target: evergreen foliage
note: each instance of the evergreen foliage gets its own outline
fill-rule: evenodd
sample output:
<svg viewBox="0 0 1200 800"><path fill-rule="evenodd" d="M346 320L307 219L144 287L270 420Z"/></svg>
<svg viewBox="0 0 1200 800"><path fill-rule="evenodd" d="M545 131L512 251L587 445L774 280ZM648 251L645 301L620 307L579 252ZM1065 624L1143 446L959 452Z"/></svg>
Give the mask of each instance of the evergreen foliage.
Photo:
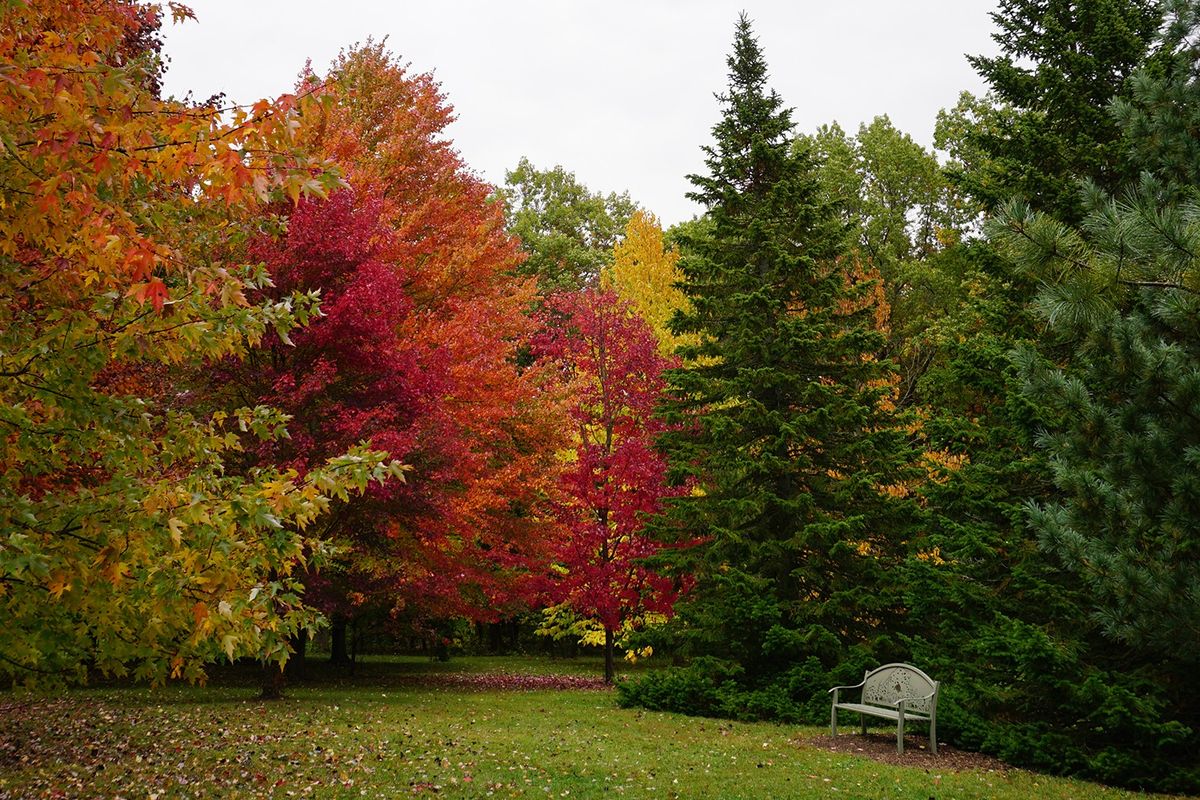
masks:
<svg viewBox="0 0 1200 800"><path fill-rule="evenodd" d="M1057 368L1026 349L1017 356L1028 394L1044 396L1061 409L1065 424L1042 437L1064 500L1032 507L1030 516L1044 546L1087 582L1097 603L1096 616L1106 634L1148 657L1196 663L1200 649L1178 646L1200 633L1200 485L1194 476L1200 435L1200 328L1196 324L1200 303L1195 255L1200 244L1200 205L1196 185L1169 182L1177 176L1195 175L1200 163L1169 163L1171 155L1188 155L1167 146L1151 154L1140 182L1115 197L1092 185L1087 193L1088 216L1080 230L1012 203L993 226L992 235L1016 267L1044 281L1036 306L1049 327L1077 342L1071 371ZM1123 119L1156 143L1178 142L1195 114L1198 85L1188 70L1177 70L1156 79L1140 76L1143 95L1184 97L1187 112L1152 105ZM1195 51L1182 36L1179 53L1194 62Z"/></svg>
<svg viewBox="0 0 1200 800"><path fill-rule="evenodd" d="M1195 294L1194 253L1200 234L1195 222L1200 208L1192 198L1177 206L1161 207L1148 181L1141 191L1121 201L1097 196L1084 234L1014 206L1003 218L999 236L1018 265L1030 270L1067 272L1039 295L1039 305L1049 324L1073 333L1079 341L1078 373L1070 374L1023 350L1019 362L1029 393L1038 393L1060 406L1067 425L1043 437L1064 500L1031 508L1031 518L1046 548L1087 582L1097 603L1096 615L1107 635L1141 652L1142 657L1161 657L1194 665L1200 654L1194 643L1200 631L1200 486L1195 476L1200 400L1200 330L1195 322L1200 306Z"/></svg>
<svg viewBox="0 0 1200 800"><path fill-rule="evenodd" d="M1042 283L1033 307L1051 333L1074 343L1068 363L1054 363L1029 346L1019 350L1015 360L1026 396L1052 408L1052 421L1038 442L1047 453L1059 497L1028 505L1028 518L1044 550L1077 586L1075 620L1087 649L1076 651L1089 670L1058 670L1069 678L1060 708L1102 706L1111 719L1124 715L1122 727L1139 732L1098 742L1083 734L1068 737L1086 772L1109 781L1194 791L1200 778L1195 756L1200 738L1200 697L1192 678L1200 653L1194 644L1200 631L1200 493L1195 459L1200 441L1200 314L1194 253L1200 244L1200 211L1194 179L1198 166L1182 143L1196 113L1195 49L1188 43L1196 29L1195 4L1176 4L1160 52L1170 56L1168 65L1146 65L1136 73L1134 99L1113 104L1128 142L1147 141L1131 153L1143 176L1117 195L1090 184L1084 194L1086 217L1078 227L1013 201L990 228L991 238L1015 268ZM1177 103L1154 102L1169 96Z"/></svg>
<svg viewBox="0 0 1200 800"><path fill-rule="evenodd" d="M1118 185L1125 175L1120 130L1107 110L1111 98L1123 95L1125 79L1146 57L1162 16L1157 0L1002 0L991 16L999 30L993 36L1002 53L995 57L973 56L969 60L990 87L989 101L1012 110L995 124L984 124L969 133L967 146L983 155L975 170L956 173L963 188L989 209L1013 195L1023 196L1035 207L1073 224L1082 217L1076 179L1086 177L1109 189Z"/></svg>
<svg viewBox="0 0 1200 800"><path fill-rule="evenodd" d="M1094 215L1077 231L1069 223L1082 218L1102 194L1096 186L1116 187L1123 175L1149 168L1148 150L1159 154L1155 174L1182 174L1164 169L1163 152L1186 150L1165 125L1152 135L1146 125L1151 116L1189 116L1182 93L1160 83L1169 65L1175 74L1187 71L1166 40L1134 70L1128 84L1114 84L1114 113L1101 128L1088 121L1107 104L1104 96L1087 105L1067 97L1055 109L1059 131L1106 131L1107 145L1059 149L1066 161L1057 164L1046 155L1047 139L1028 138L1022 153L1019 138L1052 114L1028 115L1028 104L998 107L969 98L939 120L939 133L959 162L959 183L968 189L991 186L991 204L1011 194L1024 194L1048 215L1021 214L1029 224L1001 248L1027 250L1031 261L1016 272L993 256L999 239L945 253L920 266L939 278L938 302L946 305L917 339L932 345L933 359L917 386L916 401L932 413L923 426L930 445L962 456L962 467L922 489L930 520L905 569L909 615L905 641L916 661L945 681L943 730L951 742L997 754L1013 763L1135 786L1185 790L1196 786L1195 758L1188 751L1194 716L1176 675L1106 637L1098 619L1087 616L1095 588L1048 557L1026 524L1025 507L1056 508L1058 468L1036 444L1040 430L1062 430L1069 409L1046 385L1030 391L1028 364L1065 366L1058 378L1078 381L1087 358L1076 350L1083 321L1113 310L1098 288L1106 281L1092 270L1060 283L1070 263L1129 223L1098 226ZM1046 63L1084 63L1059 26L1025 28L1024 53L1042 64L1027 74L1046 78ZM1029 180L1022 189L1012 176L1030 176L1045 167L1065 189L1057 206ZM1137 269L1132 238L1121 260L1125 280L1156 280ZM1005 176L998 168L996 143L1004 141L1018 170ZM1077 15L1136 11L1078 3ZM1078 175L1093 177L1091 198L1079 189ZM1010 358L1014 349L1024 354L1019 368ZM1181 26L1175 22L1170 28L1181 42Z"/></svg>
<svg viewBox="0 0 1200 800"><path fill-rule="evenodd" d="M1194 36L1200 27L1200 6L1191 0L1171 0L1164 4L1168 12L1164 30L1155 52L1155 60L1136 70L1129 80L1127 96L1114 97L1111 109L1123 132L1123 141L1139 171L1157 176L1164 186L1184 189L1200 185L1200 65Z"/></svg>
<svg viewBox="0 0 1200 800"><path fill-rule="evenodd" d="M716 673L746 688L778 682L791 664L819 654L826 666L839 663L844 647L873 640L898 610L888 571L902 552L906 508L885 487L902 479L908 455L905 437L888 413L891 368L874 357L883 339L873 327L873 284L855 281L846 258L846 235L832 206L822 200L812 156L791 146L790 112L767 86L766 66L745 16L738 23L721 119L713 129L715 144L705 149L708 175L690 177L710 222L684 241L681 287L692 305L671 321L675 333L697 335L699 343L679 348L686 366L668 373L671 418L683 427L664 441L677 478L694 479L697 489L674 504L670 520L690 534L709 537L706 545L694 549L688 567L697 571L700 585L680 611L679 635L687 653L711 657ZM773 690L807 701L816 685L783 682Z"/></svg>
<svg viewBox="0 0 1200 800"><path fill-rule="evenodd" d="M1028 404L1042 406L1049 432L1041 437L1060 498L1028 503L1028 515L1041 548L1035 551L1015 530L1009 540L1020 548L1009 551L1013 573L992 575L1008 584L995 600L1008 599L988 621L986 597L960 623L971 634L954 657L965 716L947 723L964 744L980 746L1017 762L1123 784L1194 791L1199 776L1195 763L1198 702L1190 677L1196 663L1196 545L1194 469L1188 459L1197 433L1189 396L1196 379L1195 331L1178 305L1195 307L1161 288L1117 288L1131 307L1118 311L1094 274L1046 286L1036 307L1055 330L1077 336L1078 349L1068 368L1057 366L1028 345L1020 349L1016 365ZM996 238L1026 269L1055 269L1044 245L1076 254L1097 267L1114 253L1090 249L1103 241L1102 205L1087 218L1098 239L1091 241L1051 219L1010 209ZM998 685L1002 675L1037 677L1039 684ZM979 578L979 565L958 564L953 572ZM945 645L957 638L943 633L930 638ZM962 595L952 592L934 601L941 605ZM1053 659L1028 662L1038 651ZM959 579L942 576L947 590ZM1137 227L1128 215L1121 224Z"/></svg>
<svg viewBox="0 0 1200 800"><path fill-rule="evenodd" d="M919 413L911 431L925 452L926 476L910 481L921 508L918 527L901 537L908 555L894 571L856 576L900 611L855 642L797 615L795 598L782 595L751 529L723 527L720 484L686 504L712 527L701 594L680 613L693 657L688 667L621 686L622 703L738 718L825 719L827 686L855 680L883 660L912 659L944 682L942 734L949 742L998 755L1013 763L1138 787L1185 791L1196 788L1195 711L1180 657L1165 654L1168 632L1190 626L1188 571L1177 546L1169 559L1143 550L1105 585L1049 558L1025 519L1031 501L1045 515L1064 488L1062 464L1037 446L1041 430L1069 430L1072 408L1051 390L1054 379L1085 384L1086 367L1074 350L1086 322L1115 321L1117 301L1186 281L1186 263L1164 257L1168 241L1185 248L1194 213L1183 199L1192 189L1189 131L1195 105L1185 91L1195 60L1182 52L1189 27L1174 21L1157 56L1133 72L1128 97L1118 100L1101 170L1091 170L1096 148L1062 149L1063 163L1051 167L1064 192L1033 197L1044 207L1058 207L1059 217L1033 215L1016 240L1031 254L1025 269L1015 271L995 253L997 243L962 240L970 221L956 210L927 246L907 248L891 234L912 219L881 182L870 185L875 170L864 145L831 128L818 133L820 204L834 207L888 281L889 323L882 328L906 367L900 402ZM743 255L755 229L745 220L725 228L729 208L749 208L747 199L723 188L718 176L733 174L732 159L711 165L710 200L704 226L683 227L684 275L707 277L710 298L735 295L698 269L731 231ZM1183 422L1166 427L1178 463L1141 488L1125 486L1134 456L1109 448L1074 480L1097 496L1095 472L1127 470L1107 477L1111 509L1147 508L1148 497L1168 498L1167 484L1189 481ZM1121 147L1138 156L1137 167L1155 175L1142 188L1140 234L1132 200L1112 204L1098 188L1085 201L1074 176L1093 174L1113 187L1128 160ZM1143 604L1142 623L1157 622L1162 636L1156 651L1113 627L1093 601L1120 591ZM964 126L957 133L971 178L997 189L996 200L1023 191L1011 174L995 181L996 160ZM1034 131L1044 114L982 104L961 115L983 114L991 132ZM1151 313L1153 336L1164 337L1165 320L1187 316L1175 289L1176 301ZM1042 164L1044 142L1033 136L1010 154L1027 165ZM716 429L702 415L687 463L700 464L710 451L702 436ZM727 508L752 508L748 482L729 483ZM715 403L724 436L734 430L739 402ZM693 356L728 353L708 329L692 328L706 336ZM884 136L882 176L902 168L890 138ZM1098 396L1112 399L1120 372L1109 359L1100 369L1110 383ZM720 397L693 367L694 397ZM1147 391L1132 399L1127 412L1164 402ZM1038 389L1025 363L1011 359L1016 348L1040 366ZM1150 376L1167 364L1160 358L1123 371ZM727 304L695 294L690 298L698 313ZM1078 231L1068 221L1110 203ZM1142 443L1142 465L1169 461ZM728 362L715 358L707 375L733 374ZM1091 545L1078 563L1096 565L1104 554ZM1192 351L1168 347L1182 372ZM1051 55L1048 41L1040 43L1045 60L1070 62L1068 55ZM727 454L719 474L736 475L736 460ZM1065 274L1073 277L1039 293L1038 287ZM1105 291L1119 264L1123 283ZM1084 115L1056 128L1089 126ZM1113 532L1128 522L1110 510ZM1071 263L1091 259L1091 271Z"/></svg>

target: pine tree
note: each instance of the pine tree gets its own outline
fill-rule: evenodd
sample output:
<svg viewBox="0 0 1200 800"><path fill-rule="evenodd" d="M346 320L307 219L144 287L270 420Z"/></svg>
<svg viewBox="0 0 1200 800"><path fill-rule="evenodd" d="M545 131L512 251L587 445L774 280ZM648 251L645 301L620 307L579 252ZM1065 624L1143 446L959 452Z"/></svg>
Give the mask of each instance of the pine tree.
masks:
<svg viewBox="0 0 1200 800"><path fill-rule="evenodd" d="M1200 451L1200 299L1195 254L1200 246L1200 206L1194 181L1200 165L1186 160L1190 150L1146 149L1141 153L1142 179L1115 197L1092 185L1087 196L1089 214L1080 230L1012 203L991 232L1013 264L1046 282L1036 306L1051 329L1076 341L1077 353L1069 371L1055 368L1025 351L1020 362L1030 392L1055 399L1065 417L1064 427L1043 438L1064 500L1033 508L1033 521L1046 546L1092 585L1102 626L1114 638L1133 647L1198 662L1200 649L1175 647L1180 637L1200 637L1200 481L1196 477L1196 453ZM1200 105L1200 88L1190 68L1184 67L1160 76L1140 75L1143 96L1180 98L1179 106L1120 107L1124 121L1153 142L1183 141ZM1181 35L1176 64L1195 64L1197 49ZM1174 180L1182 175L1193 181L1182 185ZM1170 162L1173 152L1185 160Z"/></svg>
<svg viewBox="0 0 1200 800"><path fill-rule="evenodd" d="M1127 96L1119 96L1112 101L1112 112L1123 133L1123 142L1131 153L1137 169L1155 175L1164 185L1183 189L1200 185L1200 85L1196 47L1187 43L1200 27L1200 4L1192 0L1171 0L1166 3L1167 19L1152 62L1142 65L1129 79Z"/></svg>
<svg viewBox="0 0 1200 800"><path fill-rule="evenodd" d="M904 468L905 439L884 411L890 367L874 357L883 342L871 325L871 283L855 283L846 256L846 234L832 207L822 200L814 161L806 149L792 147L790 111L767 85L767 68L746 16L737 25L721 119L713 129L715 144L704 149L708 174L688 176L697 189L689 196L706 206L710 224L684 243L682 288L692 305L671 320L674 333L698 336L698 343L680 348L686 366L669 373L672 419L685 427L665 441L676 476L694 479L698 489L674 505L672 519L691 534L710 537L694 554L701 582L683 614L692 651L732 661L753 680L777 672L799 657L820 652L834 660L844 644L871 638L894 611L884 572L898 547L896 501L884 487L897 481Z"/></svg>
<svg viewBox="0 0 1200 800"><path fill-rule="evenodd" d="M1076 346L1069 364L1054 364L1026 347L1016 359L1028 397L1053 405L1062 420L1042 437L1060 497L1028 506L1028 517L1044 551L1086 590L1091 623L1108 645L1089 654L1095 664L1117 665L1139 691L1127 692L1128 724L1146 733L1125 746L1120 760L1096 757L1088 767L1106 779L1179 791L1194 790L1200 781L1196 760L1200 698L1194 679L1200 649L1200 459L1200 274L1194 257L1200 246L1200 201L1194 176L1200 173L1193 146L1171 146L1185 141L1200 108L1200 86L1195 71L1200 3L1176 3L1160 49L1170 62L1145 68L1136 77L1133 101L1113 104L1128 141L1141 144L1132 152L1142 177L1115 195L1090 184L1085 195L1086 218L1078 228L1014 202L1006 207L989 234L1014 266L1044 283L1035 306L1051 334L1069 338ZM1172 104L1151 102L1164 97L1176 98Z"/></svg>

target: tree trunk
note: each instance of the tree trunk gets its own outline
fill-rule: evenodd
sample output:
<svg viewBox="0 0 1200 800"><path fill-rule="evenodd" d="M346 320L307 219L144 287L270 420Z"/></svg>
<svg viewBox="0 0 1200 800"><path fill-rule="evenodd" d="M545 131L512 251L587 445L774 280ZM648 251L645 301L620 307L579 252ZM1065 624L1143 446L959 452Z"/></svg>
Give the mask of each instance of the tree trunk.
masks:
<svg viewBox="0 0 1200 800"><path fill-rule="evenodd" d="M261 665L261 677L260 700L277 700L283 698L284 676L284 668L287 663L279 664L269 660L262 660ZM280 602L277 598L274 602L274 612L282 617L285 611ZM272 582L278 580L278 573L273 568L268 575L268 581Z"/></svg>
<svg viewBox="0 0 1200 800"><path fill-rule="evenodd" d="M520 644L521 624L519 619L514 616L508 620L507 625L509 636L508 648L507 652L514 653L520 652Z"/></svg>
<svg viewBox="0 0 1200 800"><path fill-rule="evenodd" d="M306 664L306 654L308 639L308 629L301 629L291 640L293 652L286 665L286 672L292 679L302 677Z"/></svg>
<svg viewBox="0 0 1200 800"><path fill-rule="evenodd" d="M610 629L606 627L605 632L605 667L604 682L611 685L614 681L614 632Z"/></svg>
<svg viewBox="0 0 1200 800"><path fill-rule="evenodd" d="M283 667L272 661L262 662L260 700L277 700L283 698L284 676Z"/></svg>
<svg viewBox="0 0 1200 800"><path fill-rule="evenodd" d="M343 615L334 615L331 620L331 650L330 663L342 665L350 663L350 658L348 653L347 644L348 621Z"/></svg>

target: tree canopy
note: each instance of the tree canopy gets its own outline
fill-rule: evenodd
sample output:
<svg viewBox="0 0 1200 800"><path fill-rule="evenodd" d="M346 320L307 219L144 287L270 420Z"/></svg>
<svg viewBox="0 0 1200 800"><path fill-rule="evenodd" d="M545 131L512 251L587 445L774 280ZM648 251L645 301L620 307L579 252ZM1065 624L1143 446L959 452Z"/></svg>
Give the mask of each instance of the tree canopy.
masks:
<svg viewBox="0 0 1200 800"><path fill-rule="evenodd" d="M295 292L256 302L249 298L270 282L263 266L233 256L227 243L249 240L271 223L264 204L329 190L337 177L302 149L296 131L313 98L291 94L232 110L164 101L154 96L158 57L138 44L158 23L155 10L116 2L93 7L64 3L8 6L0 19L0 45L11 68L0 90L0 126L9 157L0 162L7 200L0 211L0 413L4 427L0 500L0 670L24 680L81 679L89 668L150 678L203 677L203 664L219 655L287 660L287 637L314 620L296 595L295 572L321 559L326 549L305 532L316 518L368 482L401 474L384 454L355 445L314 463L304 474L275 463L242 474L226 470L239 451L286 435L286 415L260 404L195 414L170 390L173 375L205 358L240 357L268 335L284 337L316 313L316 295Z"/></svg>
<svg viewBox="0 0 1200 800"><path fill-rule="evenodd" d="M797 132L746 15L737 20L719 112L690 193L703 213L668 228L624 193L595 193L563 166L540 170L524 157L497 188L472 171L448 136L454 112L434 74L414 71L375 39L343 50L324 71L306 67L290 92L249 104L162 98L164 22L193 16L177 2L0 2L0 677L33 687L108 678L204 681L208 664L242 659L264 665L264 691L281 688L284 665L326 621L333 661L349 661L347 640L444 656L457 648L524 647L545 633L603 647L606 679L614 681L618 655L668 657L674 665L617 683L619 702L697 714L813 723L828 719L827 689L884 662L912 661L942 682L938 732L946 741L1026 766L1139 788L1192 793L1200 786L1200 695L1195 679L1200 631L1200 144L1200 1L1001 0L993 17L998 54L969 58L989 89L939 114L933 150L878 115L851 132L832 122Z"/></svg>
<svg viewBox="0 0 1200 800"><path fill-rule="evenodd" d="M534 276L543 292L578 289L595 284L603 268L612 263L613 248L629 223L636 207L627 193L602 195L591 191L560 164L549 170L539 170L526 158L522 158L514 170L508 171L501 195L507 208L509 231L520 240L527 257L518 270L519 274Z"/></svg>

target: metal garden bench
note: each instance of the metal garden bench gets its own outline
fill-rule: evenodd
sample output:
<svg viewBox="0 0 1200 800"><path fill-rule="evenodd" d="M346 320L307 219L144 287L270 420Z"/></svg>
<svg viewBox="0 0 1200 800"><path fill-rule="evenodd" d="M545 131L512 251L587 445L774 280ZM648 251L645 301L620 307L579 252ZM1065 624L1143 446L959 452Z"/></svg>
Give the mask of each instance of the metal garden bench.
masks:
<svg viewBox="0 0 1200 800"><path fill-rule="evenodd" d="M866 715L897 720L897 752L904 753L904 733L906 720L928 721L931 753L937 754L936 713L939 682L933 680L918 668L906 664L891 663L866 672L861 683L851 686L839 686L828 690L832 695L831 724L832 735L837 736L838 709L859 713L862 732L866 731ZM839 691L861 689L860 702L839 702Z"/></svg>

